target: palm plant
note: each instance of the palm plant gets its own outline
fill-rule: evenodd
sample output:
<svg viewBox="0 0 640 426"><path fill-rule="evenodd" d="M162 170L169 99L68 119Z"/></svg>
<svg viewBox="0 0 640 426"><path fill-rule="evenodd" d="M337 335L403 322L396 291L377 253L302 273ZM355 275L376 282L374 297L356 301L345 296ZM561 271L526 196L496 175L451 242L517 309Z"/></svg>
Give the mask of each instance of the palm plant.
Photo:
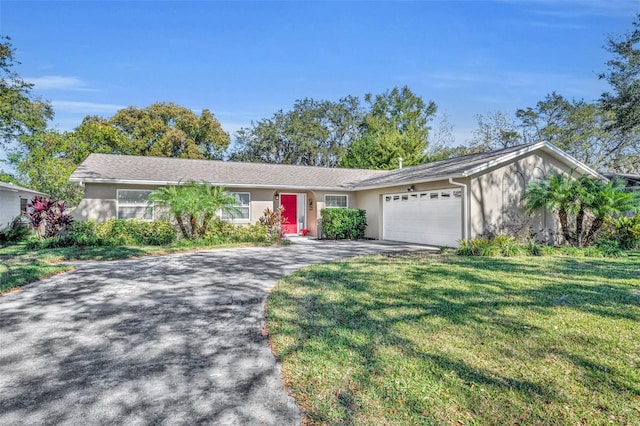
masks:
<svg viewBox="0 0 640 426"><path fill-rule="evenodd" d="M557 213L561 227L562 235L566 242L571 243L573 241L569 225L569 214L579 211L579 201L577 188L574 180L569 175L565 175L557 172L552 172L547 180L532 182L528 185L523 194L522 198L525 203L524 208L526 212L530 214L541 209L547 209Z"/></svg>
<svg viewBox="0 0 640 426"><path fill-rule="evenodd" d="M237 206L238 202L233 195L225 191L223 187L217 187L205 182L190 182L180 185L170 185L158 189L151 194L149 199L166 207L175 219L184 238L189 239L204 236L211 220L218 211L225 212L232 216L239 213Z"/></svg>
<svg viewBox="0 0 640 426"><path fill-rule="evenodd" d="M637 193L625 191L625 182L621 180L614 180L605 184L603 183L594 187L595 191L592 194L592 198L589 206L594 218L585 238L585 243L589 243L593 241L597 233L602 227L607 216L613 216L622 213L640 210L640 198Z"/></svg>
<svg viewBox="0 0 640 426"><path fill-rule="evenodd" d="M189 208L185 198L183 188L179 185L171 185L159 188L151 193L149 197L150 201L155 202L168 209L176 221L182 234L186 238L190 238L190 233L186 226L183 217Z"/></svg>

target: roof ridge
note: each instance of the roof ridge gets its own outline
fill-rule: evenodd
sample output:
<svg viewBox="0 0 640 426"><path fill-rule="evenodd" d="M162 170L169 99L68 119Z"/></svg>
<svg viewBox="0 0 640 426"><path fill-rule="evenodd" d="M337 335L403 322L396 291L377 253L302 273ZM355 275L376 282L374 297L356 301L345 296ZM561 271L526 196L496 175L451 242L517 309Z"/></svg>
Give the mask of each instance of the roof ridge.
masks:
<svg viewBox="0 0 640 426"><path fill-rule="evenodd" d="M364 169L360 168L334 167L307 165L290 164L261 162L239 161L224 160L197 158L199 159L171 157L153 156L122 154L92 153L88 156L120 157L123 158L140 158L149 159L189 161L207 162L211 162L229 164L257 165L266 166L274 166L283 167L281 166L296 168L313 168L337 170L354 171L379 172L387 172L391 170Z"/></svg>

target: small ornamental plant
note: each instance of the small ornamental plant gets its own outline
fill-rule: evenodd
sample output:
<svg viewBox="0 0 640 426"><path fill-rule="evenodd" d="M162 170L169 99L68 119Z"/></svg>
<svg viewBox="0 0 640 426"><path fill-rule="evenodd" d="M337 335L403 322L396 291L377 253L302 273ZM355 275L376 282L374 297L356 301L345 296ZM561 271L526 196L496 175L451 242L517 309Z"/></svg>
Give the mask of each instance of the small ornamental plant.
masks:
<svg viewBox="0 0 640 426"><path fill-rule="evenodd" d="M305 228L302 228L300 232L302 236L306 236L309 232L309 230Z"/></svg>
<svg viewBox="0 0 640 426"><path fill-rule="evenodd" d="M49 238L57 236L67 225L71 224L73 220L71 216L66 213L66 204L62 201L58 201L41 196L34 196L27 205L27 210L23 213L28 217L30 225L40 237Z"/></svg>

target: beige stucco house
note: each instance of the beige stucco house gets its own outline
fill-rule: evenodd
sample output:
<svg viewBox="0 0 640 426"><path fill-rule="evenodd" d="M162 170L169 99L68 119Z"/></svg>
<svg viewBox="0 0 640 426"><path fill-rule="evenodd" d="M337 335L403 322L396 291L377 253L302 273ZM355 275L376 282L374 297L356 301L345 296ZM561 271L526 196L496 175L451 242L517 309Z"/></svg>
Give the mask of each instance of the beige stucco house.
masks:
<svg viewBox="0 0 640 426"><path fill-rule="evenodd" d="M2 182L0 182L0 229L5 227L14 219L22 214L22 212L26 210L28 201L35 195L44 195L43 193L13 184Z"/></svg>
<svg viewBox="0 0 640 426"><path fill-rule="evenodd" d="M283 204L288 219L286 233L296 234L307 228L310 235L316 235L318 219L323 208L358 208L366 210L368 225L366 234L368 238L419 243L441 246L456 246L460 240L478 237L485 234L525 227L532 230L539 241L554 241L558 228L551 214L542 212L529 219L523 214L521 196L526 185L532 180L545 178L552 171L601 177L598 173L549 143L540 142L387 171L327 168L301 166L96 154L90 155L71 176L71 180L84 185L84 198L74 213L76 219L102 221L111 218L137 218L152 219L160 213L147 199L149 193L160 186L191 181L204 181L223 186L238 197L243 215L230 220L236 223L255 223L266 208L274 209Z"/></svg>

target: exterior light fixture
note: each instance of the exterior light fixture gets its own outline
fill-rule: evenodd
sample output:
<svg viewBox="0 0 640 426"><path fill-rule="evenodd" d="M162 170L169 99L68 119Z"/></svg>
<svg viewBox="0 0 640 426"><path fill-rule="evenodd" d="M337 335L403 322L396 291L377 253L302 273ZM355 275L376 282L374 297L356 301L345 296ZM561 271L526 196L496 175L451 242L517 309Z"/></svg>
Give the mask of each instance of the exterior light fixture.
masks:
<svg viewBox="0 0 640 426"><path fill-rule="evenodd" d="M275 197L274 197L277 202L279 199L279 194L277 191L275 194Z"/></svg>
<svg viewBox="0 0 640 426"><path fill-rule="evenodd" d="M409 192L413 192L415 191L415 187L416 186L412 185L406 190Z"/></svg>

